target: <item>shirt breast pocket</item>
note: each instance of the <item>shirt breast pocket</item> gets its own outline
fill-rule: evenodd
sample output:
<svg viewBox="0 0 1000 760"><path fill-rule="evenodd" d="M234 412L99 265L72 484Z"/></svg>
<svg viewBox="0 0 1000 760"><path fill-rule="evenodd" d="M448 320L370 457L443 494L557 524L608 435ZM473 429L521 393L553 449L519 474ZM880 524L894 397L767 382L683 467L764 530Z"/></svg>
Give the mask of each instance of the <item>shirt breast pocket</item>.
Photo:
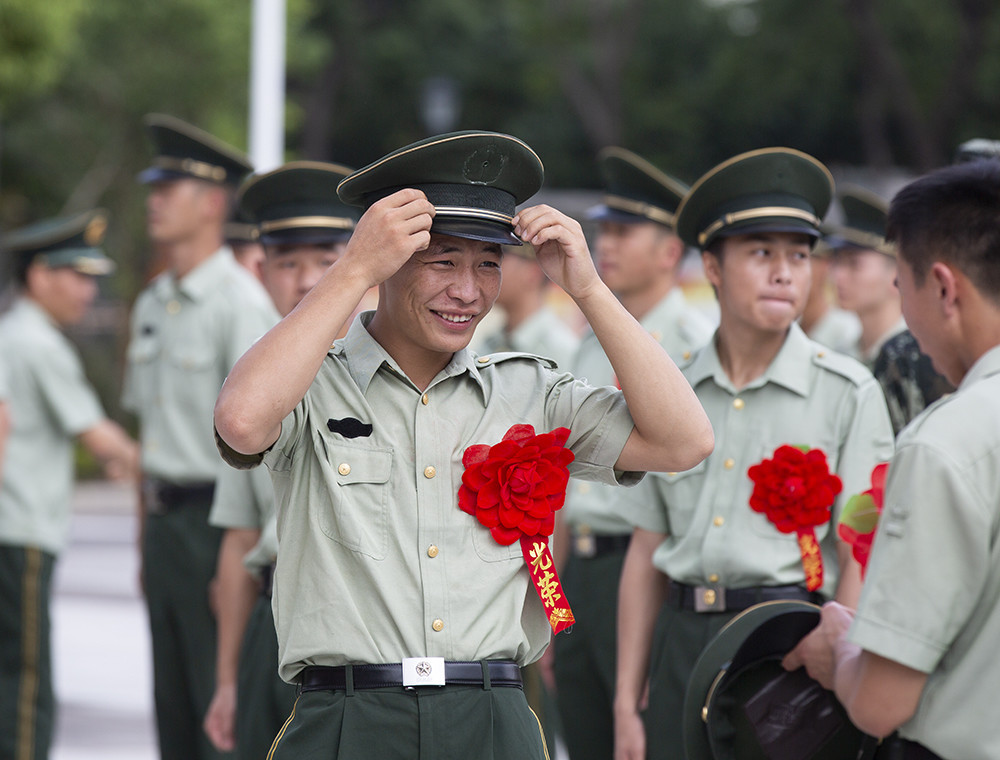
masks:
<svg viewBox="0 0 1000 760"><path fill-rule="evenodd" d="M381 560L387 555L388 531L389 483L392 461L392 449L364 448L341 444L331 445L321 433L317 433L319 448L327 457L323 472L328 499L317 501L321 504L319 518L320 528L326 536L353 551Z"/></svg>

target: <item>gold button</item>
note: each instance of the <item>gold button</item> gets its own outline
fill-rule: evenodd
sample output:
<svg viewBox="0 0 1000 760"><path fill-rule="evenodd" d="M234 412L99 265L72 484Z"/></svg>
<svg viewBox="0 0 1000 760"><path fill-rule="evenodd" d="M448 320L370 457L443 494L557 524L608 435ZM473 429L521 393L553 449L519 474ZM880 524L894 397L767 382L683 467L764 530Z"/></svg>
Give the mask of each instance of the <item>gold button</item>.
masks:
<svg viewBox="0 0 1000 760"><path fill-rule="evenodd" d="M478 363L483 364L489 363L491 359L492 358L488 356L478 357Z"/></svg>
<svg viewBox="0 0 1000 760"><path fill-rule="evenodd" d="M180 312L181 308L181 304L176 300L172 300L167 303L166 307L167 313L171 315L175 315Z"/></svg>
<svg viewBox="0 0 1000 760"><path fill-rule="evenodd" d="M431 558L435 558L439 553L439 548L433 544L428 547L427 551L427 555Z"/></svg>
<svg viewBox="0 0 1000 760"><path fill-rule="evenodd" d="M587 494L591 490L591 486L588 482L584 482L579 484L577 490L579 494Z"/></svg>
<svg viewBox="0 0 1000 760"><path fill-rule="evenodd" d="M338 472L343 476L349 475L351 471L351 466L347 463L341 463L338 468Z"/></svg>
<svg viewBox="0 0 1000 760"><path fill-rule="evenodd" d="M819 358L823 358L825 356L825 352L823 351L821 351L817 353L817 357Z"/></svg>
<svg viewBox="0 0 1000 760"><path fill-rule="evenodd" d="M662 332L657 330L650 333L651 337L658 342L662 339Z"/></svg>
<svg viewBox="0 0 1000 760"><path fill-rule="evenodd" d="M432 624L433 631L439 632L443 630L444 626L444 621L440 619L435 619Z"/></svg>
<svg viewBox="0 0 1000 760"><path fill-rule="evenodd" d="M732 458L727 458L723 464L724 468L728 470L732 469L735 465L735 460Z"/></svg>
<svg viewBox="0 0 1000 760"><path fill-rule="evenodd" d="M720 516L716 516L713 520L713 524L717 527L721 527L724 523L725 522L724 518Z"/></svg>
<svg viewBox="0 0 1000 760"><path fill-rule="evenodd" d="M429 401L429 397L425 392L422 396L421 401L423 405L428 405Z"/></svg>
<svg viewBox="0 0 1000 760"><path fill-rule="evenodd" d="M733 402L733 407L737 410L741 410L744 408L745 404L744 400L741 398L736 398Z"/></svg>
<svg viewBox="0 0 1000 760"><path fill-rule="evenodd" d="M427 466L423 472L425 478L430 479L434 478L436 475L436 468L433 466Z"/></svg>
<svg viewBox="0 0 1000 760"><path fill-rule="evenodd" d="M713 574L708 575L708 581L711 583L716 583L720 580L718 574Z"/></svg>
<svg viewBox="0 0 1000 760"><path fill-rule="evenodd" d="M710 607L714 605L717 597L715 589L706 589L703 593L703 600L706 606Z"/></svg>
<svg viewBox="0 0 1000 760"><path fill-rule="evenodd" d="M682 357L683 360L686 361L690 359L692 355L692 352L688 350L683 352Z"/></svg>
<svg viewBox="0 0 1000 760"><path fill-rule="evenodd" d="M677 474L677 472L673 471L671 472L667 472L666 475L672 477L676 476Z"/></svg>

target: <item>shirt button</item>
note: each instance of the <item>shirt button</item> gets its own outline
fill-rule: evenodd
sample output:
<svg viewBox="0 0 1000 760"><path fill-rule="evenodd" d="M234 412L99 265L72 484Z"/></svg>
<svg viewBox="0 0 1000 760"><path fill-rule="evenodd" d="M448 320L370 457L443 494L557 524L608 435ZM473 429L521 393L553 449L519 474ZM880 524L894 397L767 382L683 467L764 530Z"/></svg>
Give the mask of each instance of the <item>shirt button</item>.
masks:
<svg viewBox="0 0 1000 760"><path fill-rule="evenodd" d="M732 458L727 458L723 464L724 468L728 470L732 469L735 465L735 460Z"/></svg>
<svg viewBox="0 0 1000 760"><path fill-rule="evenodd" d="M421 403L424 405L428 405L429 403L429 399L428 395L424 392L421 399Z"/></svg>
<svg viewBox="0 0 1000 760"><path fill-rule="evenodd" d="M340 475L345 476L349 475L351 471L351 466L347 463L341 463L338 467L338 471Z"/></svg>
<svg viewBox="0 0 1000 760"><path fill-rule="evenodd" d="M176 300L172 300L167 303L166 308L167 313L171 315L175 315L180 312L181 308L181 304Z"/></svg>
<svg viewBox="0 0 1000 760"><path fill-rule="evenodd" d="M433 466L427 466L423 472L425 478L430 479L434 478L436 475L436 468Z"/></svg>
<svg viewBox="0 0 1000 760"><path fill-rule="evenodd" d="M741 398L736 398L733 402L733 407L737 410L741 410L744 408L745 404L744 400Z"/></svg>
<svg viewBox="0 0 1000 760"><path fill-rule="evenodd" d="M435 558L439 553L439 548L433 544L428 547L427 551L427 555L431 558Z"/></svg>
<svg viewBox="0 0 1000 760"><path fill-rule="evenodd" d="M708 576L708 581L711 583L717 583L719 580L719 575L714 573Z"/></svg>
<svg viewBox="0 0 1000 760"><path fill-rule="evenodd" d="M439 632L443 630L444 626L444 621L440 619L435 619L432 623L432 628L435 632Z"/></svg>
<svg viewBox="0 0 1000 760"><path fill-rule="evenodd" d="M482 364L486 364L490 362L491 358L492 357L486 356L484 356L477 359L478 363Z"/></svg>
<svg viewBox="0 0 1000 760"><path fill-rule="evenodd" d="M720 516L716 516L713 520L713 525L717 527L721 527L724 523L725 522L724 518Z"/></svg>
<svg viewBox="0 0 1000 760"><path fill-rule="evenodd" d="M657 330L650 333L651 336L655 341L660 342L662 338L662 332Z"/></svg>
<svg viewBox="0 0 1000 760"><path fill-rule="evenodd" d="M682 355L682 360L687 361L691 359L692 353L691 351L684 351Z"/></svg>

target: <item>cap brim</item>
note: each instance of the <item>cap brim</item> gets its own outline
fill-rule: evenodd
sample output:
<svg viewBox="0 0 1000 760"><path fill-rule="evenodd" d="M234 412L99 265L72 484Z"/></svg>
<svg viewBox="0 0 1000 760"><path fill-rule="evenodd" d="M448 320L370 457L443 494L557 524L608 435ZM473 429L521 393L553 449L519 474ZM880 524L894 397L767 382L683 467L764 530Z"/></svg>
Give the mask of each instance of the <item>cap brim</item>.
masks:
<svg viewBox="0 0 1000 760"><path fill-rule="evenodd" d="M353 230L321 228L303 228L299 229L292 229L278 230L260 235L259 240L263 245L313 245L334 244L344 242L350 239Z"/></svg>
<svg viewBox="0 0 1000 760"><path fill-rule="evenodd" d="M137 182L140 184L151 184L161 182L173 181L186 178L194 178L192 175L153 166L141 171L137 176Z"/></svg>
<svg viewBox="0 0 1000 760"><path fill-rule="evenodd" d="M439 234L493 243L518 246L523 245L523 241L518 238L511 228L483 221L434 218L430 232Z"/></svg>
<svg viewBox="0 0 1000 760"><path fill-rule="evenodd" d="M646 217L611 208L604 204L600 204L587 209L584 216L589 220L601 222L608 222L624 224L636 224L653 221Z"/></svg>
<svg viewBox="0 0 1000 760"><path fill-rule="evenodd" d="M693 667L685 694L682 720L685 755L689 760L710 760L714 757L710 744L706 725L701 714L712 686L726 671L746 639L756 630L767 621L783 614L807 612L818 621L819 607L811 603L791 600L760 603L745 610L730 621L706 646Z"/></svg>
<svg viewBox="0 0 1000 760"><path fill-rule="evenodd" d="M714 239L759 233L774 233L803 234L813 238L821 237L820 231L814 226L807 222L793 219L763 219L759 220L749 220L744 223L737 223L726 227L715 234Z"/></svg>

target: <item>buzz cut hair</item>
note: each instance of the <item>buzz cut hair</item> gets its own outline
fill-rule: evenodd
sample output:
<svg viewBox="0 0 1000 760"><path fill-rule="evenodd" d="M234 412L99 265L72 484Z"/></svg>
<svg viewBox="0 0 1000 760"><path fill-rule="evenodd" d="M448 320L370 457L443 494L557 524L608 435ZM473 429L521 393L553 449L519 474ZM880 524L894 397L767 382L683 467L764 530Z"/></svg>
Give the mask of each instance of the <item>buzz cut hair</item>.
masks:
<svg viewBox="0 0 1000 760"><path fill-rule="evenodd" d="M984 296L1000 305L1000 159L985 159L949 166L932 172L912 182L899 191L890 203L885 238L897 246L898 254L911 268L917 287L922 286L933 263L940 261L959 269Z"/></svg>

